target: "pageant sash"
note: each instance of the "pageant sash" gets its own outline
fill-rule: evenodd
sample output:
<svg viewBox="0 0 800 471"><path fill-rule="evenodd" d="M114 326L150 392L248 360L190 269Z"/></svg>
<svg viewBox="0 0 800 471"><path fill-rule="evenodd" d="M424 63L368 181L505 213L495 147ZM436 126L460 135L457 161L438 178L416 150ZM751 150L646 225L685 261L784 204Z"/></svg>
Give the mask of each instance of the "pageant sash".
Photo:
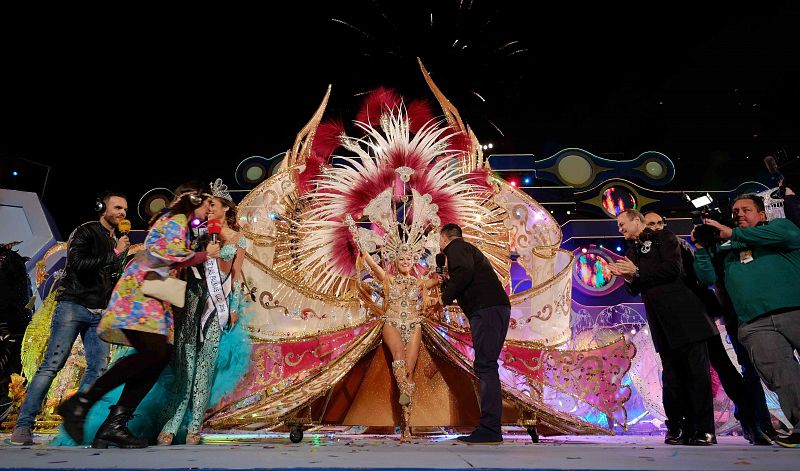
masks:
<svg viewBox="0 0 800 471"><path fill-rule="evenodd" d="M226 294L223 287L224 282L221 276L217 259L207 259L205 265L206 278L210 301L213 305L214 309L208 309L208 303L200 325L205 326L208 319L214 311L216 316L221 328L224 329L228 322L229 318L229 308Z"/></svg>

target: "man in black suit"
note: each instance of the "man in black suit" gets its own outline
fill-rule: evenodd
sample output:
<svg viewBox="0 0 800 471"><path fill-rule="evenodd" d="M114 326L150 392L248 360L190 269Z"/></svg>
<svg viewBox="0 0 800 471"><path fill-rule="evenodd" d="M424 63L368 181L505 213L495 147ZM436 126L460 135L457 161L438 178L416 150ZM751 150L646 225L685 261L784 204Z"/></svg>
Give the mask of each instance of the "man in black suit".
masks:
<svg viewBox="0 0 800 471"><path fill-rule="evenodd" d="M463 240L461 228L455 224L447 224L440 230L440 248L447 258L447 279L442 286L442 305L447 306L457 300L459 306L469 320L474 351L474 371L480 382L480 395L481 415L479 425L470 435L458 437L458 440L470 444L500 444L503 440L501 432L501 418L502 406L501 387L498 370L498 360L507 334L510 317L510 299L485 255L477 247Z"/></svg>
<svg viewBox="0 0 800 471"><path fill-rule="evenodd" d="M626 289L633 294L641 294L644 303L652 340L662 362L663 401L668 428L664 443L670 444L711 445L716 443L707 339L719 333L706 313L702 302L685 284L680 247L677 237L667 229L656 232L646 228L644 216L637 210L625 210L617 218L620 233L630 242L626 258L610 265L611 273L625 278Z"/></svg>

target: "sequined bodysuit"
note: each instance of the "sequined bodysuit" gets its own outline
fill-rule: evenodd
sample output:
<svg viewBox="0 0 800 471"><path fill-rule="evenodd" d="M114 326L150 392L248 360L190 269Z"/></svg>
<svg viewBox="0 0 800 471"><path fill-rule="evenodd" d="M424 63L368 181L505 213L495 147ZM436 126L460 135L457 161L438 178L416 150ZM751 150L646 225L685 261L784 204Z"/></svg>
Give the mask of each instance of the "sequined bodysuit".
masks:
<svg viewBox="0 0 800 471"><path fill-rule="evenodd" d="M417 325L421 324L421 292L420 281L416 277L404 275L397 275L395 276L390 276L388 282L388 301L386 314L380 318L395 327L399 332L402 340L406 345L411 337Z"/></svg>

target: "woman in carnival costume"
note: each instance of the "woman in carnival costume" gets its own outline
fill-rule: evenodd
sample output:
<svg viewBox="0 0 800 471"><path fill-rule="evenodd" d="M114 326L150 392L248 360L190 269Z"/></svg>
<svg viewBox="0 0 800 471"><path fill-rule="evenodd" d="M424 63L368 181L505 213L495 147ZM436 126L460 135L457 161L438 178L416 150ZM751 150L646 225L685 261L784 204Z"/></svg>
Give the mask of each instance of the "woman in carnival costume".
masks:
<svg viewBox="0 0 800 471"><path fill-rule="evenodd" d="M188 191L178 195L175 200L151 221L151 226L144 243L145 249L139 252L127 266L115 288L108 306L98 327L98 334L105 342L134 347L135 352L119 360L108 370L85 392L78 392L59 406L58 411L63 418L65 431L77 443L82 443L84 438L84 424L92 406L107 393L124 384L124 388L117 403L109 408L110 412L93 439L92 447L105 448L112 445L122 448L140 448L148 446L147 440L134 436L127 426L128 420L155 383L171 356L173 337L173 307L167 302L144 294L143 285L146 278L167 278L172 270L202 263L219 255L219 244L210 244L203 253L191 250L191 229L189 221L195 218L205 219L209 211L209 195L196 191Z"/></svg>
<svg viewBox="0 0 800 471"><path fill-rule="evenodd" d="M382 339L392 354L391 368L400 393L402 442L411 441L410 422L415 383L413 376L422 343L423 306L431 304L439 295L430 291L438 286L438 279L427 277L433 265L433 254L438 252L438 229L444 216L448 221L464 221L473 216L489 214L480 205L480 192L475 192L471 182L460 178L453 165L458 150L452 147L459 135L443 127L426 112L411 119L404 105L398 101L394 107L377 107L380 112L357 124L366 135L361 140L340 137L340 144L358 155L359 161L351 160L352 166L330 166L315 183L314 203L304 232L310 235L306 241L309 252L321 244L334 246L333 240L341 235L341 229L327 223L342 214L354 242L356 278L363 306L382 322ZM347 262L347 255L335 254L334 265ZM372 198L362 198L365 189L381 191ZM364 264L369 268L372 278L359 276ZM379 252L384 266L375 261L369 253ZM303 263L314 261L313 255ZM381 123L379 128L368 123Z"/></svg>
<svg viewBox="0 0 800 471"><path fill-rule="evenodd" d="M392 263L393 273L383 269L369 254L362 250L359 255L357 266L361 266L361 260L365 261L376 281L380 284L385 297L385 305L384 314L379 317L384 323L382 329L383 342L389 347L393 360L391 364L400 394L399 402L403 410L401 442L410 441L411 436L409 422L415 386L413 375L420 349L422 337L423 307L431 297L428 292L438 284L436 278L420 279L416 272L416 267L423 249L420 238L415 246L404 241L399 247L391 247L385 252Z"/></svg>
<svg viewBox="0 0 800 471"><path fill-rule="evenodd" d="M245 305L242 294L242 264L245 257L245 240L238 231L236 207L226 186L218 178L211 186L209 221L219 221L221 228L219 240L221 245L219 259L208 259L204 264L204 277L189 275L187 290L187 303L184 317L176 323L176 342L174 362L175 379L169 404L165 410L166 422L158 436L158 445L169 445L173 442L191 401L191 414L186 437L186 444L199 444L200 432L206 408L209 404L222 332L234 328Z"/></svg>

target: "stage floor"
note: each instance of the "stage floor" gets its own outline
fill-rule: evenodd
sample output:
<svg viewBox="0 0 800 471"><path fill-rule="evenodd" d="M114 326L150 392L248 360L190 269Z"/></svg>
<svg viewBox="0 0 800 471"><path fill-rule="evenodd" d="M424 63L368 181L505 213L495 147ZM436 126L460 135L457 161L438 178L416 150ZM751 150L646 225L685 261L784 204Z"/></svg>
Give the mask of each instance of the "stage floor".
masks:
<svg viewBox="0 0 800 471"><path fill-rule="evenodd" d="M417 470L435 468L453 470L494 469L575 470L701 470L705 471L762 469L777 471L800 469L800 449L751 446L740 437L719 437L719 445L710 447L666 446L661 436L595 436L545 437L535 445L526 434L508 435L504 444L497 446L466 445L453 441L454 435L415 439L411 444L400 444L395 436L324 434L307 432L303 441L297 444L290 443L287 434L231 435L206 435L204 445L159 447L135 450L53 447L46 445L49 435L37 435L36 440L43 443L28 447L15 447L7 444L8 435L1 436L5 445L0 448L0 468L36 470L45 469L116 469L121 470L166 469L303 469L331 470L376 468Z"/></svg>

